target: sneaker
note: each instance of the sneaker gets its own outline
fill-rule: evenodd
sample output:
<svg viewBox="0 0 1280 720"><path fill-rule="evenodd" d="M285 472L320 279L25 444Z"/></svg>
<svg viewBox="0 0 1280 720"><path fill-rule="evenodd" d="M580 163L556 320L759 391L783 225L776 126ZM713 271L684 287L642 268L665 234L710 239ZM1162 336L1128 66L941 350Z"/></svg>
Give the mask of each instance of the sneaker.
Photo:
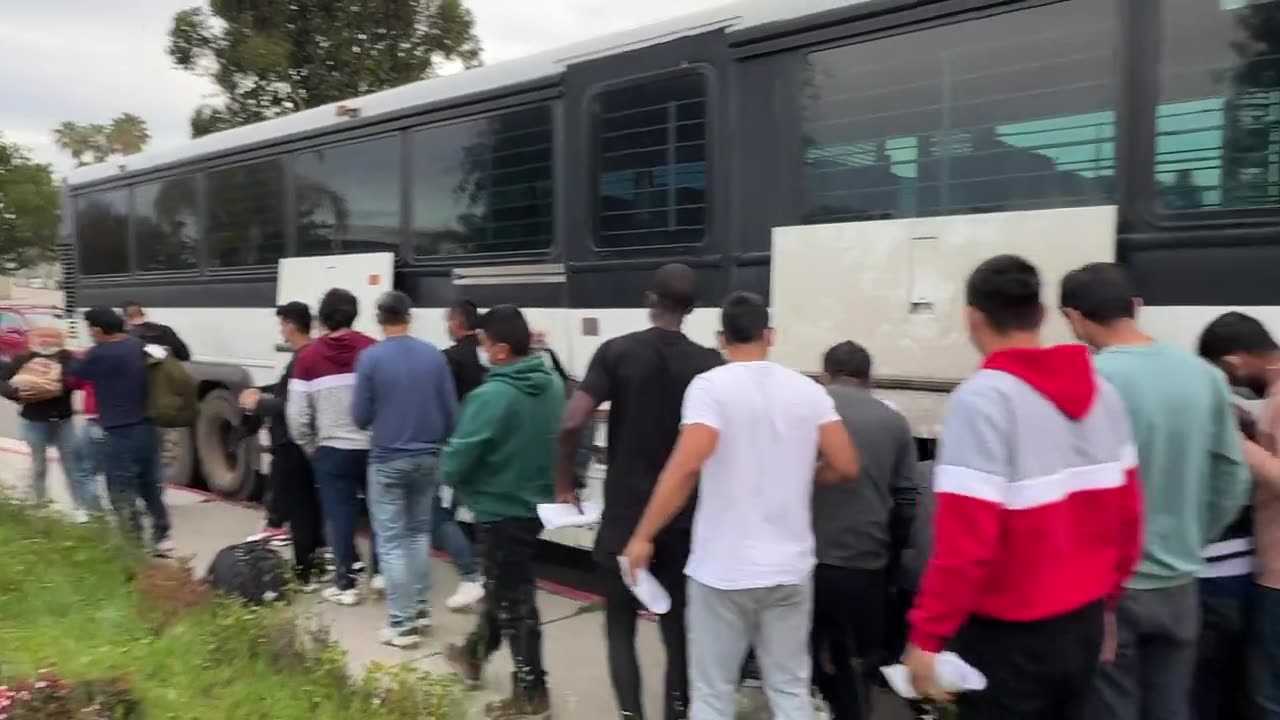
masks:
<svg viewBox="0 0 1280 720"><path fill-rule="evenodd" d="M516 690L511 697L488 703L485 707L485 717L489 720L551 720L551 711L548 693L544 690L536 693L524 692Z"/></svg>
<svg viewBox="0 0 1280 720"><path fill-rule="evenodd" d="M90 516L86 511L79 509L72 511L72 520L75 524L82 525L90 523Z"/></svg>
<svg viewBox="0 0 1280 720"><path fill-rule="evenodd" d="M273 545L282 543L287 544L291 543L291 537L289 531L282 527L273 527L267 526L261 532L248 536L244 542L267 542Z"/></svg>
<svg viewBox="0 0 1280 720"><path fill-rule="evenodd" d="M460 583L454 593L445 602L447 608L455 612L471 608L485 598L484 584L474 581L465 581Z"/></svg>
<svg viewBox="0 0 1280 720"><path fill-rule="evenodd" d="M449 664L461 677L466 687L473 689L479 686L482 681L483 664L468 656L464 646L457 644L448 644L444 651L444 658Z"/></svg>
<svg viewBox="0 0 1280 720"><path fill-rule="evenodd" d="M322 586L320 583L312 581L310 582L299 582L296 588L299 593L304 594L313 594L320 590Z"/></svg>
<svg viewBox="0 0 1280 720"><path fill-rule="evenodd" d="M425 630L431 628L433 625L430 608L419 609L415 617L415 622L418 628Z"/></svg>
<svg viewBox="0 0 1280 720"><path fill-rule="evenodd" d="M380 594L384 594L386 590L386 584L385 577L380 574L372 576L370 583L370 589L375 593Z"/></svg>
<svg viewBox="0 0 1280 720"><path fill-rule="evenodd" d="M352 564L351 569L352 574L361 574L365 572L367 568L367 564L362 561L357 560Z"/></svg>
<svg viewBox="0 0 1280 720"><path fill-rule="evenodd" d="M174 557L176 550L172 540L167 537L155 542L151 552L153 556L159 558L170 558Z"/></svg>
<svg viewBox="0 0 1280 720"><path fill-rule="evenodd" d="M421 634L417 625L411 625L403 628L383 628L380 632L379 637L382 644L401 649L408 649L416 647L421 642Z"/></svg>
<svg viewBox="0 0 1280 720"><path fill-rule="evenodd" d="M359 591L355 588L344 590L339 589L335 586L331 586L324 589L321 593L321 597L325 600L341 606L355 606L360 604L361 598Z"/></svg>

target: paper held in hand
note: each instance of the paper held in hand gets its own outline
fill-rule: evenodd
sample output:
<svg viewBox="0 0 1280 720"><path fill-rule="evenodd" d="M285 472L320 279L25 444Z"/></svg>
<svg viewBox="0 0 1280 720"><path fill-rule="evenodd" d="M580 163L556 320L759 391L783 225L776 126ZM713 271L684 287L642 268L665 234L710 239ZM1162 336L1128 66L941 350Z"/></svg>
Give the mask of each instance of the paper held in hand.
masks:
<svg viewBox="0 0 1280 720"><path fill-rule="evenodd" d="M953 652L942 652L937 655L935 669L938 683L945 692L956 694L966 692L974 692L986 689L988 681L983 673L970 665ZM919 695L913 685L908 668L902 664L881 667L881 671L892 690L902 698L912 700L919 699Z"/></svg>
<svg viewBox="0 0 1280 720"><path fill-rule="evenodd" d="M648 610L656 615L663 615L670 611L672 603L670 595L658 580L646 569L641 569L634 572L634 584L629 584L629 588L635 596ZM622 576L624 583L628 583L630 566L625 556L618 556L619 570Z"/></svg>
<svg viewBox="0 0 1280 720"><path fill-rule="evenodd" d="M580 506L569 503L550 503L538 504L536 508L539 517L545 529L552 530L561 528L585 526L600 523L603 511L603 504L598 501L583 501Z"/></svg>

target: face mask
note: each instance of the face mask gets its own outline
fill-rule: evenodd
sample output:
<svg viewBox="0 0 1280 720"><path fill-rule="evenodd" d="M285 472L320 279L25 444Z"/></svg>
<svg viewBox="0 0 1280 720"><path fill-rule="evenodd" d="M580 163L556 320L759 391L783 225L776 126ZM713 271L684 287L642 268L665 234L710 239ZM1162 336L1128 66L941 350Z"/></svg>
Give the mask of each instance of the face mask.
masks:
<svg viewBox="0 0 1280 720"><path fill-rule="evenodd" d="M43 356L51 356L56 354L62 350L62 346L49 346L51 347L35 348L33 353Z"/></svg>
<svg viewBox="0 0 1280 720"><path fill-rule="evenodd" d="M491 366L488 352L482 348L477 348L477 359L482 366L487 368Z"/></svg>

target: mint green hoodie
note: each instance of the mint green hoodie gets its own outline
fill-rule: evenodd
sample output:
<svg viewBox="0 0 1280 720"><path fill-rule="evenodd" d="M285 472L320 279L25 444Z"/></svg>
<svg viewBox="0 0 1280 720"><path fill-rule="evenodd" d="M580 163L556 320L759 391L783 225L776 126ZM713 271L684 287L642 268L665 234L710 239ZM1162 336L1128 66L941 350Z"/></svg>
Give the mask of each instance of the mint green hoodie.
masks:
<svg viewBox="0 0 1280 720"><path fill-rule="evenodd" d="M484 382L466 397L456 429L441 454L441 471L444 482L456 489L462 503L474 513L478 522L490 522L503 519L536 517L536 504L553 502L556 443L565 398L562 380L548 369L541 357L531 356L510 364L491 368Z"/></svg>
<svg viewBox="0 0 1280 720"><path fill-rule="evenodd" d="M1203 565L1202 552L1237 517L1249 498L1251 482L1226 377L1198 356L1165 344L1115 346L1101 351L1096 358L1096 370L1120 392L1130 415L1144 490L1144 547L1142 561L1125 587L1141 590L1166 588L1192 582Z"/></svg>

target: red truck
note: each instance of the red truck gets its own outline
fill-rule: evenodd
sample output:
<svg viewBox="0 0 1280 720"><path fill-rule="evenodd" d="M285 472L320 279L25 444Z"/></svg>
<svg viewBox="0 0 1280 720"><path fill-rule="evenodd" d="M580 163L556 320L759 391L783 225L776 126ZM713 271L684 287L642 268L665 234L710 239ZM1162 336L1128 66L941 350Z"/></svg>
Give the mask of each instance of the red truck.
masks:
<svg viewBox="0 0 1280 720"><path fill-rule="evenodd" d="M28 347L28 334L33 327L46 322L59 321L63 320L63 310L52 306L0 303L0 361L7 362Z"/></svg>

